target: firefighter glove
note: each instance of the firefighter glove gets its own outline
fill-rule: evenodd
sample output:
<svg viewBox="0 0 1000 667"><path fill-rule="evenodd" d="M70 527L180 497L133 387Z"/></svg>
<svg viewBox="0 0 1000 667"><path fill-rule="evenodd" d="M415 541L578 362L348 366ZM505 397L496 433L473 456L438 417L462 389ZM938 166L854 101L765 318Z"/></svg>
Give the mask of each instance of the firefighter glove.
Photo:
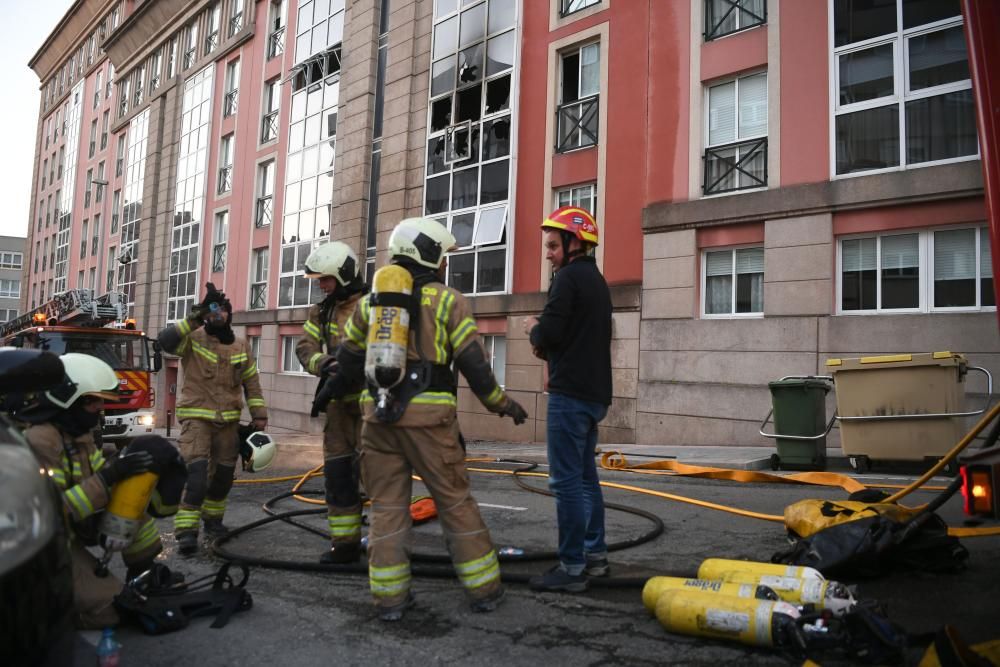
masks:
<svg viewBox="0 0 1000 667"><path fill-rule="evenodd" d="M118 482L135 475L149 471L152 467L154 462L152 455L146 451L140 451L121 455L106 464L97 473L109 488Z"/></svg>
<svg viewBox="0 0 1000 667"><path fill-rule="evenodd" d="M516 425L522 424L527 420L528 415L525 409L516 401L508 397L506 405L502 409L499 416L510 416Z"/></svg>

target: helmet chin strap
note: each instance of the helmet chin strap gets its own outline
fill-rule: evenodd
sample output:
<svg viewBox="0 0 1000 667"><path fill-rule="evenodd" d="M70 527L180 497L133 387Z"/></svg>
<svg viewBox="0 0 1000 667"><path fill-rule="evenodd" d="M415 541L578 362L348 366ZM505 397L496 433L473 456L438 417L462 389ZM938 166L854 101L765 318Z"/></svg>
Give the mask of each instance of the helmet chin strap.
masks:
<svg viewBox="0 0 1000 667"><path fill-rule="evenodd" d="M571 240L576 237L568 231L560 230L560 234L562 241L563 256L560 264L560 268L564 268L566 266L574 259L578 256L586 254L585 250L581 247L574 250L570 250Z"/></svg>

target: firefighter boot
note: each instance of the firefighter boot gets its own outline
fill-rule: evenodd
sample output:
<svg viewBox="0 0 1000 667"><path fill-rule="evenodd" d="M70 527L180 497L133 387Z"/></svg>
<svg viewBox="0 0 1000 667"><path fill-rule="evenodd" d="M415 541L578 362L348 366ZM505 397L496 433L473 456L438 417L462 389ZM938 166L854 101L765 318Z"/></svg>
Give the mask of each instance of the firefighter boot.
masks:
<svg viewBox="0 0 1000 667"><path fill-rule="evenodd" d="M404 612L415 604L415 599L412 593L407 592L407 596L401 603L394 605L380 608L378 614L379 619L384 622L397 622L403 619Z"/></svg>
<svg viewBox="0 0 1000 667"><path fill-rule="evenodd" d="M224 525L222 517L204 516L202 519L205 532L208 538L214 540L229 532L229 528Z"/></svg>
<svg viewBox="0 0 1000 667"><path fill-rule="evenodd" d="M488 613L494 611L498 607L505 597L505 588L501 586L493 593L483 598L470 600L470 608L473 613Z"/></svg>
<svg viewBox="0 0 1000 667"><path fill-rule="evenodd" d="M321 564L348 564L358 562L361 554L360 543L333 543L330 549L322 554L319 560Z"/></svg>
<svg viewBox="0 0 1000 667"><path fill-rule="evenodd" d="M188 531L177 532L176 537L178 545L178 550L181 555L188 556L192 555L198 551L198 535L197 531L186 530Z"/></svg>

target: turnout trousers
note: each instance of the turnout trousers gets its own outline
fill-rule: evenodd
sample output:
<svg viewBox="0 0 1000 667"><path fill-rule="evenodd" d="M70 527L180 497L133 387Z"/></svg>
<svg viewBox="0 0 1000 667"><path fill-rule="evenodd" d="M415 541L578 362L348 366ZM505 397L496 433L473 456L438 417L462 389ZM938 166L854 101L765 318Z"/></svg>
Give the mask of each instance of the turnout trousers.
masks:
<svg viewBox="0 0 1000 667"><path fill-rule="evenodd" d="M362 430L361 469L367 492L371 500L368 552L371 591L377 607L389 607L400 604L408 597L411 582L410 565L410 531L412 523L409 508L412 490L411 474L418 473L434 499L456 573L470 598L481 599L494 594L501 585L498 560L489 532L481 517L478 506L470 491L468 475L464 463L465 454L459 443L457 422L426 427L400 427L365 421Z"/></svg>
<svg viewBox="0 0 1000 667"><path fill-rule="evenodd" d="M178 443L180 452L187 464L188 478L177 514L174 519L175 534L187 531L199 531L199 518L221 520L225 512L226 500L232 486L239 449L238 438L238 422L220 423L196 419L187 419L182 424Z"/></svg>
<svg viewBox="0 0 1000 667"><path fill-rule="evenodd" d="M359 483L358 451L360 442L361 422L360 410L355 401L350 405L337 401L331 401L327 408L323 442L325 494L329 532L332 544L359 544L361 539L362 511Z"/></svg>

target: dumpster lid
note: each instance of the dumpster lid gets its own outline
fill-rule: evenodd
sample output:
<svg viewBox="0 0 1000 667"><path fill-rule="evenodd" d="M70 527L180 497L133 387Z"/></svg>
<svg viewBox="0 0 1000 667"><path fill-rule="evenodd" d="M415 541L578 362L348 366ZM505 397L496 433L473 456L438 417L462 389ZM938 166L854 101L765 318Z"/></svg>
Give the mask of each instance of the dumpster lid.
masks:
<svg viewBox="0 0 1000 667"><path fill-rule="evenodd" d="M947 351L928 353L910 353L850 358L828 358L825 363L827 369L834 373L841 371L922 366L964 366L968 364L964 354Z"/></svg>

